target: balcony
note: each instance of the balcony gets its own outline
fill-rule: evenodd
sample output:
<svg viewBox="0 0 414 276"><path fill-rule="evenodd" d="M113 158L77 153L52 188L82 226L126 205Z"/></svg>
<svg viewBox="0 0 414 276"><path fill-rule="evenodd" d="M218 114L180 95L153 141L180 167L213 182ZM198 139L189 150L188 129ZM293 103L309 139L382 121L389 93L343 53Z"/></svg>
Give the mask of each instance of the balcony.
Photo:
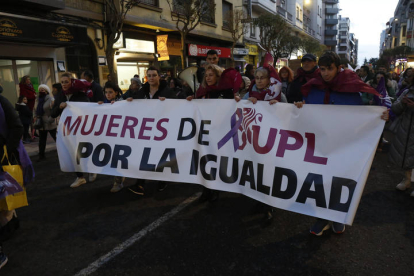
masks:
<svg viewBox="0 0 414 276"><path fill-rule="evenodd" d="M251 0L252 9L260 13L264 13L264 12L268 13L275 14L276 10L276 3L270 0Z"/></svg>
<svg viewBox="0 0 414 276"><path fill-rule="evenodd" d="M325 35L330 36L337 35L338 34L338 30L325 30Z"/></svg>
<svg viewBox="0 0 414 276"><path fill-rule="evenodd" d="M339 9L337 8L326 8L325 11L326 14L337 14L339 13Z"/></svg>
<svg viewBox="0 0 414 276"><path fill-rule="evenodd" d="M336 46L337 44L337 40L325 40L324 43L326 46Z"/></svg>
<svg viewBox="0 0 414 276"><path fill-rule="evenodd" d="M339 19L326 19L325 22L326 25L337 25L339 21L337 20Z"/></svg>
<svg viewBox="0 0 414 276"><path fill-rule="evenodd" d="M281 16L285 18L286 18L286 10L279 6L277 6L277 13Z"/></svg>

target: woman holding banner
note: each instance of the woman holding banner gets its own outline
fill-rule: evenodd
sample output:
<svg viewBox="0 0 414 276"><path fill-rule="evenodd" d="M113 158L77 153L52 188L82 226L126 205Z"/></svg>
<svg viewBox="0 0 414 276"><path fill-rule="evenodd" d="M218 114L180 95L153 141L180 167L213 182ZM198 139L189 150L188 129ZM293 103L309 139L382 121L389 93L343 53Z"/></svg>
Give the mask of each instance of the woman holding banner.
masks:
<svg viewBox="0 0 414 276"><path fill-rule="evenodd" d="M240 100L240 97L236 96L242 82L242 77L240 73L233 68L229 68L223 71L223 69L216 65L212 64L208 64L205 68L205 72L204 77L202 83L196 93L195 98L198 99L217 99L219 98ZM217 200L219 196L219 192L208 188L204 187L203 192L199 199L199 202L203 202L208 201L212 202ZM195 97L193 96L189 96L186 98L189 102Z"/></svg>
<svg viewBox="0 0 414 276"><path fill-rule="evenodd" d="M89 102L91 97L93 96L93 92L90 89L90 83L84 80L79 80L73 78L71 73L65 73L61 75L61 79L62 91L56 95L55 101L51 113L51 117L56 118L61 115L64 109L67 105L66 101L77 102ZM87 182L82 172L76 172L77 177L74 182L70 186L71 188L75 188L81 186Z"/></svg>

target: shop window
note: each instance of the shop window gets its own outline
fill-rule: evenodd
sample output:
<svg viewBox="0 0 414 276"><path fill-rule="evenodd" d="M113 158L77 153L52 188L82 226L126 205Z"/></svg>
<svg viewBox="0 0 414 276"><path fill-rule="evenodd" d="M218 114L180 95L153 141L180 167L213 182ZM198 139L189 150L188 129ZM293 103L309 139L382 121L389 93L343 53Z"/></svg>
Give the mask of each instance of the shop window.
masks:
<svg viewBox="0 0 414 276"><path fill-rule="evenodd" d="M12 62L11 60L0 60L0 84L2 85L3 89L2 96L6 97L13 104L17 102L17 95L16 86L13 69Z"/></svg>

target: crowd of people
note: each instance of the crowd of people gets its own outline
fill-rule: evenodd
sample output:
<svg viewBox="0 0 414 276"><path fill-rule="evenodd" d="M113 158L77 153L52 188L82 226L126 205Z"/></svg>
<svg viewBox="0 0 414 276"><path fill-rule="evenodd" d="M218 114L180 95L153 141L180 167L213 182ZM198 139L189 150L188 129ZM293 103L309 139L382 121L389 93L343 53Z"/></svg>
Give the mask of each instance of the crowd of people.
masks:
<svg viewBox="0 0 414 276"><path fill-rule="evenodd" d="M40 143L38 161L45 160L45 147L48 134L55 140L58 119L69 102L94 102L98 104L112 104L124 100L130 102L136 99L155 99L163 101L167 98L188 100L199 99L229 99L250 101L254 104L258 101L266 101L276 106L278 102L293 104L300 108L307 104L358 105L374 105L385 106L392 110L384 112L381 118L389 122L386 126L395 133L395 141L391 144L390 154L391 160L405 170L405 178L397 185L397 189L402 190L408 189L411 184L411 172L414 167L414 88L413 84L414 72L410 67L400 75L388 73L385 67L380 67L373 73L368 66L362 66L356 73L341 65L339 56L335 52L327 51L318 59L312 54L305 54L301 60L301 66L295 73L286 65L278 71L268 64L256 69L251 64L247 64L243 74L234 68L223 68L218 65L219 57L215 50L209 50L205 59L195 71L195 76L200 84L196 87L177 77L164 78L157 67L148 67L144 79L137 75L132 77L129 89L125 92L109 77L103 88L95 81L92 72L88 71L83 72L80 79L76 79L71 73L65 73L60 76L60 82L51 88L44 84L40 85L37 94L28 76L24 76L20 83L20 95L15 107L14 118L9 120L18 121L19 132L12 132L13 126L6 117L6 126L9 130L10 135L0 134L0 155L4 145L18 136L22 143L32 143L37 135ZM319 236L330 227L336 233L344 233L345 224L319 219L309 228L312 234ZM95 180L98 175L76 172L76 178L70 187L75 188ZM203 187L203 192L199 199L200 202L213 202L219 199L220 192ZM134 185L127 189L138 195L145 195L145 179L137 179ZM274 209L264 204L258 204L267 224L272 221ZM114 193L124 189L124 177L114 177L114 183L110 191ZM0 100L5 111L10 112L10 106L5 98L0 95ZM167 186L168 182L158 182L158 190L162 192ZM389 143L385 139L381 138L381 143ZM13 150L18 146L14 145L9 148Z"/></svg>

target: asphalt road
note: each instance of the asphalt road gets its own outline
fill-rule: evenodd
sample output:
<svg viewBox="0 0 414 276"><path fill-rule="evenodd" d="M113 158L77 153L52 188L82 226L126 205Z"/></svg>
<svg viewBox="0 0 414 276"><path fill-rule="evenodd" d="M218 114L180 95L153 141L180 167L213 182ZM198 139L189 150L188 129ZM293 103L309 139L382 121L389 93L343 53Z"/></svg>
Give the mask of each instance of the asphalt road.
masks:
<svg viewBox="0 0 414 276"><path fill-rule="evenodd" d="M75 177L73 173L61 173L56 152L50 152L46 161L35 163L36 181L28 187L29 206L17 210L20 221L20 227L12 238L4 243L4 250L10 261L0 272L0 276L39 275L77 275L110 251L117 254L104 258L91 275L304 275L414 275L414 198L409 196L410 192L398 192L394 187L401 179L401 172L397 169L390 167L385 153L377 153L353 226L347 228L345 233L340 236L327 230L321 238L310 235L308 230L315 218L277 209L272 225L265 228L262 224L262 215L254 212L256 204L253 200L240 195L222 192L217 202L199 204L191 197L202 190L199 185L173 183L161 192L156 191L154 183L147 183L148 194L142 198L124 189L115 194L109 192L113 182L113 177L100 175L96 181L74 189L68 187ZM187 199L181 210L174 209ZM132 185L134 180L128 180L126 185ZM113 251L120 243L122 247Z"/></svg>

